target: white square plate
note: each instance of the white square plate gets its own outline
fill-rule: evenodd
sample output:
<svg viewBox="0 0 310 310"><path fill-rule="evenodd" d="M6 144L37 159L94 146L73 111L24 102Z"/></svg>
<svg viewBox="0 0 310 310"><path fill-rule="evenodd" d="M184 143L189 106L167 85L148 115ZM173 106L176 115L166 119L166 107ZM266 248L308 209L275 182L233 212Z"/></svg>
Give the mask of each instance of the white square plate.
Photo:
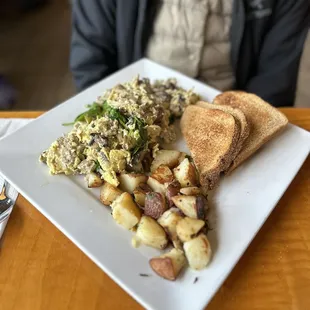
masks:
<svg viewBox="0 0 310 310"><path fill-rule="evenodd" d="M87 189L80 177L49 176L47 167L38 161L39 154L67 130L62 124L73 120L77 114L85 110L85 105L92 102L99 94L118 83L130 80L138 74L143 77L148 77L152 80L176 77L180 85L186 88L192 88L204 98L211 101L219 92L214 89L174 71L144 59L116 73L62 104L0 141L0 172L41 212L115 281L145 307L149 309L170 309L189 310L202 309L210 300L239 259L283 194L308 155L310 147L310 133L290 124L284 132L269 143L231 175L223 180L211 199L211 224L214 229L208 234L214 254L211 263L205 270L198 272L187 270L175 283L161 279L152 272L148 264L148 259L159 253L155 250L145 247L134 249L131 245L131 233L118 226L111 217L109 208L104 207L98 200L99 192ZM175 144L178 149L186 150L185 142L181 139ZM150 277L140 277L140 273L150 274ZM199 277L199 281L193 284L195 277Z"/></svg>

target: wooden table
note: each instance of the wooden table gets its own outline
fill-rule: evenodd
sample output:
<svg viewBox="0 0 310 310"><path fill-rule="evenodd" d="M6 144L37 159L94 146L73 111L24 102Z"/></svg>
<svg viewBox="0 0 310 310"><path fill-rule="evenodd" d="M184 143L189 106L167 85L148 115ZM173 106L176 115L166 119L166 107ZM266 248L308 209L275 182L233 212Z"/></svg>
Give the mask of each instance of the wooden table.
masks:
<svg viewBox="0 0 310 310"><path fill-rule="evenodd" d="M92 262L24 198L20 196L18 200L1 242L0 253L0 310L55 310L70 309L79 310L141 309L143 308L126 293ZM249 309L290 309L303 310L310 309L310 159L309 157L295 179L255 239L207 308L208 310ZM282 109L292 123L310 131L310 109ZM41 112L0 112L0 117L37 117Z"/></svg>

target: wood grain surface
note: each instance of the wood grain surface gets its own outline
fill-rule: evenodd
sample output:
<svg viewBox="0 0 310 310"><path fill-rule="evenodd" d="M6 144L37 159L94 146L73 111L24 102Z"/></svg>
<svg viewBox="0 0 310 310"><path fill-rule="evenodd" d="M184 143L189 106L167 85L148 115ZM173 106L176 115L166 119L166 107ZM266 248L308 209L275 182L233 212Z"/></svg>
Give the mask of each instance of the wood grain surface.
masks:
<svg viewBox="0 0 310 310"><path fill-rule="evenodd" d="M127 294L91 261L24 198L20 196L18 200L0 244L0 310L60 310L139 309L143 308ZM310 160L309 156L302 168L279 203L239 262L206 309L215 310L281 309L310 310ZM310 131L310 109L282 109L292 123ZM36 117L42 112L0 112L0 117Z"/></svg>

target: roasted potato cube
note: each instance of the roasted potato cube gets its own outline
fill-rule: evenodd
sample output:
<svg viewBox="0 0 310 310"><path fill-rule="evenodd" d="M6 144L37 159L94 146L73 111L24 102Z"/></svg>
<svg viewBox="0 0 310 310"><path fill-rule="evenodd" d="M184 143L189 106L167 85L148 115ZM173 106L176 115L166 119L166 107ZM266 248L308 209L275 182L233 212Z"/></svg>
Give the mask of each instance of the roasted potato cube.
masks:
<svg viewBox="0 0 310 310"><path fill-rule="evenodd" d="M112 215L115 221L120 225L129 230L133 228L136 224L137 225L140 220L141 216L141 212L140 210L133 200L132 196L128 193L124 192L113 202L111 206L112 208Z"/></svg>
<svg viewBox="0 0 310 310"><path fill-rule="evenodd" d="M205 220L206 216L206 209L205 204L206 200L202 195L196 196L191 196L180 195L172 197L172 200L176 207L177 207L187 216L196 219L200 219Z"/></svg>
<svg viewBox="0 0 310 310"><path fill-rule="evenodd" d="M147 183L153 190L153 191L165 194L166 190L165 183L169 183L173 181L174 180L174 176L171 170L166 166L160 166L155 170L149 178Z"/></svg>
<svg viewBox="0 0 310 310"><path fill-rule="evenodd" d="M104 205L109 206L110 206L115 199L122 194L122 191L116 187L107 182L105 182L100 191L100 200Z"/></svg>
<svg viewBox="0 0 310 310"><path fill-rule="evenodd" d="M167 209L165 197L163 194L155 192L150 192L146 194L144 213L144 214L151 217L155 219L158 219L165 211Z"/></svg>
<svg viewBox="0 0 310 310"><path fill-rule="evenodd" d="M120 174L119 178L120 182L120 188L124 191L129 193L132 194L135 188L139 186L138 185L142 183L146 183L148 177L146 175L142 174L128 173L130 174Z"/></svg>
<svg viewBox="0 0 310 310"><path fill-rule="evenodd" d="M133 192L134 198L137 204L138 202L139 206L144 207L145 205L145 200L146 194L152 191L152 190L147 184L141 183Z"/></svg>
<svg viewBox="0 0 310 310"><path fill-rule="evenodd" d="M155 192L156 192L160 193L165 194L166 190L165 184L163 184L158 181L151 176L150 176L147 181L147 185L150 186L151 189Z"/></svg>
<svg viewBox="0 0 310 310"><path fill-rule="evenodd" d="M184 243L184 249L186 257L191 268L196 270L200 270L206 267L210 261L212 253L211 249L210 244L205 234L201 234L196 237Z"/></svg>
<svg viewBox="0 0 310 310"><path fill-rule="evenodd" d="M154 271L156 273L161 277L168 280L172 281L176 280L177 277L182 269L186 264L186 259L183 251L179 249L172 249L171 251L158 257L153 257L155 258L150 259L149 263L151 267Z"/></svg>
<svg viewBox="0 0 310 310"><path fill-rule="evenodd" d="M198 184L196 170L194 166L188 159L189 158L185 158L177 167L173 169L173 170L175 177L180 183L182 187L190 187L197 186Z"/></svg>
<svg viewBox="0 0 310 310"><path fill-rule="evenodd" d="M172 197L173 197L179 194L181 186L179 182L175 180L173 182L169 183L165 183L166 191L166 195L168 202L169 207L173 207L174 203L173 205Z"/></svg>
<svg viewBox="0 0 310 310"><path fill-rule="evenodd" d="M158 167L162 165L164 166L168 166L169 168L173 168L178 164L178 160L180 156L180 152L175 150L161 150L157 152L156 156L151 165L151 172L155 171Z"/></svg>
<svg viewBox="0 0 310 310"><path fill-rule="evenodd" d="M91 172L85 176L85 180L87 183L88 188L92 188L99 187L103 184L103 180L100 177L100 176L93 172Z"/></svg>
<svg viewBox="0 0 310 310"><path fill-rule="evenodd" d="M176 232L178 237L183 243L188 241L192 239L197 236L197 235L201 230L204 227L205 223L203 220L195 219L187 217L185 217L178 222L176 228Z"/></svg>
<svg viewBox="0 0 310 310"><path fill-rule="evenodd" d="M163 184L172 182L174 180L174 176L172 172L169 167L165 166L160 166L154 171L153 172L151 176L152 178L156 179L159 183Z"/></svg>
<svg viewBox="0 0 310 310"><path fill-rule="evenodd" d="M152 247L159 249L163 249L167 246L168 242L168 240L166 234L164 230L157 222L157 221L152 218L148 216L142 216L142 217L139 223L136 234L136 238L143 244Z"/></svg>
<svg viewBox="0 0 310 310"><path fill-rule="evenodd" d="M193 196L201 194L201 189L198 187L187 187L180 189L180 193L184 195Z"/></svg>
<svg viewBox="0 0 310 310"><path fill-rule="evenodd" d="M188 196L178 195L171 198L175 206L181 210L184 214L185 215L192 218L197 218L197 214L195 206L196 202L196 197L194 196Z"/></svg>
<svg viewBox="0 0 310 310"><path fill-rule="evenodd" d="M162 216L158 219L158 223L164 228L169 238L172 242L175 248L182 248L181 242L180 241L177 235L176 228L179 221L183 218L179 211L179 209L175 208L171 208L162 214Z"/></svg>

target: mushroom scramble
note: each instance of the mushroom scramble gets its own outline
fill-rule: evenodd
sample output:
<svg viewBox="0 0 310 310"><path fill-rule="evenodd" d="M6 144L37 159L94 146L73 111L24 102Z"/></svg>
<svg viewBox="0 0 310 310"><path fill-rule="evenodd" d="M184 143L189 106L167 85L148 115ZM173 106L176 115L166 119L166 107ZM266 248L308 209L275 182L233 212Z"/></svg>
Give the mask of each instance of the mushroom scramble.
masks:
<svg viewBox="0 0 310 310"><path fill-rule="evenodd" d="M176 137L173 121L181 116L186 106L196 103L200 98L191 90L187 91L177 86L176 79L169 79L165 81L157 81L153 84L146 78L141 79L137 77L131 82L117 85L113 88L107 91L92 104L87 111L79 115L72 124L65 125L75 125L70 132L59 138L45 151L40 155L40 160L48 165L51 174L87 174L91 172L96 172L106 181L113 185L118 187L117 173L126 172L144 172L149 170L149 164L162 142L169 143L174 141Z"/></svg>

